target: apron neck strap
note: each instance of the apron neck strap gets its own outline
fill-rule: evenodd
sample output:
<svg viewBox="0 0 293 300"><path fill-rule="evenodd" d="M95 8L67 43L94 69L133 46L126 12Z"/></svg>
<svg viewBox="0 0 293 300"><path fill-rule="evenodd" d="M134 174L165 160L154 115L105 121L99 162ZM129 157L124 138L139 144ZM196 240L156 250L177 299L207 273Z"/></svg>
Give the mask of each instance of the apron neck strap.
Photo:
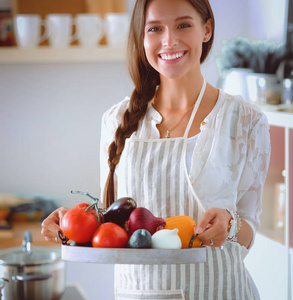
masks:
<svg viewBox="0 0 293 300"><path fill-rule="evenodd" d="M196 113L203 97L206 87L206 81L204 77L204 81L199 95L194 107L190 118L184 134L184 138L187 138Z"/></svg>

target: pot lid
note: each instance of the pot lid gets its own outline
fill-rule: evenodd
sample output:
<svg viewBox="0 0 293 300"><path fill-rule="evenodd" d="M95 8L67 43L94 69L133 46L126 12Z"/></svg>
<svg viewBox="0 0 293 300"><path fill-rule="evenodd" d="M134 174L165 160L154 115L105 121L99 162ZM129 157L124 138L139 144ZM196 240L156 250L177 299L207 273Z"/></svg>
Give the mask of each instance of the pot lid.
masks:
<svg viewBox="0 0 293 300"><path fill-rule="evenodd" d="M61 259L61 251L53 249L41 247L33 247L31 251L27 252L20 247L14 247L16 248L11 248L0 252L0 265L36 265L53 263Z"/></svg>
<svg viewBox="0 0 293 300"><path fill-rule="evenodd" d="M32 247L32 236L30 231L26 231L23 238L22 247L18 247L7 249L1 252L0 253L0 265L22 265L20 266L28 265L32 265L49 264L61 259L61 251L55 250L49 248L39 247Z"/></svg>

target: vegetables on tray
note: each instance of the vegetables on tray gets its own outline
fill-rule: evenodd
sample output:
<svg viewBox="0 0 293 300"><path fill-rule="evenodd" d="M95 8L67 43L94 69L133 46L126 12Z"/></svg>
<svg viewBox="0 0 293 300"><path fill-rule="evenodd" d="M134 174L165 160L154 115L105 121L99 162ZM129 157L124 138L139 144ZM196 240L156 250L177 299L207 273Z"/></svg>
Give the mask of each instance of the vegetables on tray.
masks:
<svg viewBox="0 0 293 300"><path fill-rule="evenodd" d="M164 219L156 217L147 209L143 207L139 207L134 209L132 213L131 213L127 222L127 225L129 229L129 232L130 236L135 231L139 229L145 229L149 231L151 235L153 235L157 229L157 228L161 226L164 227L166 223Z"/></svg>
<svg viewBox="0 0 293 300"><path fill-rule="evenodd" d="M128 243L128 247L133 248L151 248L152 246L152 237L150 233L150 232L145 229L139 229L135 231L130 238Z"/></svg>
<svg viewBox="0 0 293 300"><path fill-rule="evenodd" d="M99 224L98 217L97 219L97 214L93 215L91 207L89 206L85 208L78 206L68 210L62 219L60 226L63 233L67 238L74 241L78 243L86 243L90 241L94 232L98 228Z"/></svg>
<svg viewBox="0 0 293 300"><path fill-rule="evenodd" d="M92 243L93 247L102 248L123 248L127 245L128 241L128 235L126 231L120 226L116 224L111 222L107 222L100 225L96 231L94 233L92 239Z"/></svg>
<svg viewBox="0 0 293 300"><path fill-rule="evenodd" d="M161 249L181 249L182 247L181 239L178 235L178 229L176 228L172 230L168 229L163 229L156 232L152 235L152 248Z"/></svg>
<svg viewBox="0 0 293 300"><path fill-rule="evenodd" d="M83 202L68 211L61 220L60 225L62 232L58 232L58 234L64 244L68 244L72 246L77 246L105 248L122 248L126 247L133 248L144 248L173 249L188 248L196 226L195 220L190 217L185 215L169 217L165 219L154 216L152 212L146 208L142 207L137 207L136 201L129 197L124 197L117 200L104 211L100 210L98 206L98 198L94 198L86 192L73 191L71 193L85 195L92 199L93 203L91 204ZM193 243L192 247L201 247L201 241L197 237Z"/></svg>
<svg viewBox="0 0 293 300"><path fill-rule="evenodd" d="M103 213L104 221L105 222L113 222L124 228L125 224L125 223L128 219L131 213L136 207L136 201L133 199L129 197L124 197L117 200L109 206L105 212Z"/></svg>
<svg viewBox="0 0 293 300"><path fill-rule="evenodd" d="M188 248L189 243L191 238L194 233L194 228L196 227L196 223L194 219L189 216L185 215L180 215L182 216L176 216L170 217L165 219L166 223L164 229L171 229L171 230L176 228L179 230L178 233L182 243L182 248ZM193 243L193 248L201 246L201 242L199 238L196 238L194 242Z"/></svg>

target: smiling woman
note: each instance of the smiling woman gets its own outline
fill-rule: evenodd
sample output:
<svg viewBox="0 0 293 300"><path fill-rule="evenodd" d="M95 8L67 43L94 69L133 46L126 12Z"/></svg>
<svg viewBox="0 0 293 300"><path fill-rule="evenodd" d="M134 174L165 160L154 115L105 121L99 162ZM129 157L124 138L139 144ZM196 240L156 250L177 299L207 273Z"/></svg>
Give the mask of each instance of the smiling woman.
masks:
<svg viewBox="0 0 293 300"><path fill-rule="evenodd" d="M179 1L172 0L173 4L169 1L151 2L147 5L145 20L144 47L147 59L151 66L159 72L163 76L167 78L177 78L197 76L200 74L200 59L202 52L202 45L209 40L213 32L213 23L210 17L205 23L200 14L193 8L192 4L187 1L183 4Z"/></svg>
<svg viewBox="0 0 293 300"><path fill-rule="evenodd" d="M253 243L255 233L260 224L261 198L270 156L270 143L267 119L262 112L239 97L229 95L207 83L201 72L201 65L209 54L214 38L214 17L208 0L137 0L134 8L129 32L128 49L129 70L134 83L132 95L109 109L102 117L100 174L103 205L107 208L117 199L127 196L136 200L138 206L150 210L155 216L165 219L176 216L189 216L198 224L193 230L206 247L207 259L206 263L174 264L171 260L168 264L115 265L115 295L117 300L128 299L231 299L236 300L259 299L257 290L246 269L243 260ZM45 223L47 239L57 230L61 216L59 209Z"/></svg>

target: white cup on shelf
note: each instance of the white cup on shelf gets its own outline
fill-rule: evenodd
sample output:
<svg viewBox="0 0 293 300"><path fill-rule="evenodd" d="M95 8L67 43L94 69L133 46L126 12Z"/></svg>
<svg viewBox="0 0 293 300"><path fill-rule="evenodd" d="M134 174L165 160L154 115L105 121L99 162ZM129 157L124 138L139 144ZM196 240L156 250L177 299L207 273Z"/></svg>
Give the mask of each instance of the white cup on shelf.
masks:
<svg viewBox="0 0 293 300"><path fill-rule="evenodd" d="M52 47L56 47L57 48L62 47L62 48L70 46L70 44L74 41L78 39L78 35L79 35L78 31L75 27L75 32L76 33L72 34L73 27L75 23L71 14L48 14L46 17L48 27L49 31L49 42Z"/></svg>
<svg viewBox="0 0 293 300"><path fill-rule="evenodd" d="M80 45L84 47L93 47L98 45L100 41L104 34L103 21L100 15L98 14L91 14L81 13L76 15L75 20L76 27L79 34L78 39Z"/></svg>
<svg viewBox="0 0 293 300"><path fill-rule="evenodd" d="M22 48L34 48L44 41L48 38L48 29L45 21L43 21L40 15L36 14L16 14L13 20L15 37L18 46ZM45 33L41 34L41 30L42 26L45 28L44 32Z"/></svg>
<svg viewBox="0 0 293 300"><path fill-rule="evenodd" d="M129 15L126 13L109 13L105 15L105 29L107 44L112 47L123 47L126 45L129 29Z"/></svg>

